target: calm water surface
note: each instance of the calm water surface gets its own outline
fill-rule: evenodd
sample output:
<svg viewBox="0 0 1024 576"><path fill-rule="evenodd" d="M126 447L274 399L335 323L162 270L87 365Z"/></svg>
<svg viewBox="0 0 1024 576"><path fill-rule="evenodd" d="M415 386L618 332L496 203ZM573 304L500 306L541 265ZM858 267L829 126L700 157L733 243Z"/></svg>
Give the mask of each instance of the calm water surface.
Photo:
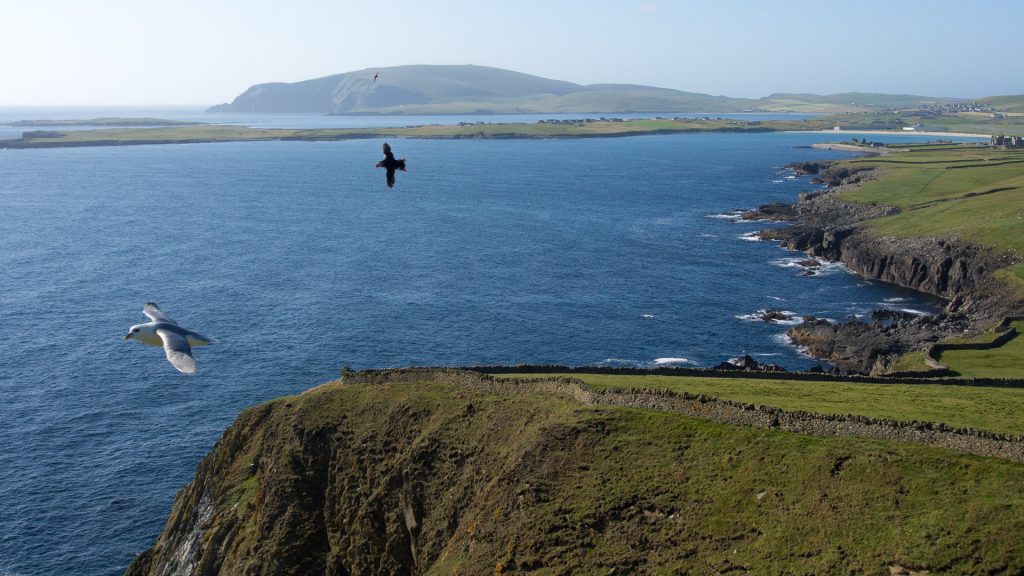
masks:
<svg viewBox="0 0 1024 576"><path fill-rule="evenodd" d="M882 306L929 310L934 304L892 287L866 282L836 267L810 278L791 264L798 255L741 237L758 226L711 217L724 211L793 198L813 185L782 172L786 162L840 157L834 152L794 148L823 138L812 134L713 135L709 134L566 141L391 141L398 156L408 158L409 170L390 191L375 166L382 141L236 143L0 152L0 499L0 575L117 575L161 530L174 495L192 477L196 464L243 407L334 379L341 367L539 363L635 365L712 365L744 351L794 369L815 364L784 343L784 327L742 318L763 307L840 319ZM151 299L183 325L221 341L195 351L200 371L193 378L174 372L159 349L121 341L129 325L145 321L140 308Z"/></svg>

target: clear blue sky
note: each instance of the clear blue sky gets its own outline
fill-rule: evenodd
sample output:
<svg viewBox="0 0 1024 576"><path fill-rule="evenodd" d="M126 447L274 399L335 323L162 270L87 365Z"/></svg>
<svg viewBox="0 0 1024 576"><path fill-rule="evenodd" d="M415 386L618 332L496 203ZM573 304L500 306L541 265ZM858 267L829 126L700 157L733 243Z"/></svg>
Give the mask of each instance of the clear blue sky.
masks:
<svg viewBox="0 0 1024 576"><path fill-rule="evenodd" d="M815 0L682 0L608 1L590 0L414 1L276 0L0 0L0 105L214 104L231 100L252 84L275 81L291 82L355 70L409 64L478 64L580 83L633 83L737 97L760 97L775 92L828 93L862 91L965 97L1024 93L1024 53L1019 46L1024 15L1023 0Z"/></svg>

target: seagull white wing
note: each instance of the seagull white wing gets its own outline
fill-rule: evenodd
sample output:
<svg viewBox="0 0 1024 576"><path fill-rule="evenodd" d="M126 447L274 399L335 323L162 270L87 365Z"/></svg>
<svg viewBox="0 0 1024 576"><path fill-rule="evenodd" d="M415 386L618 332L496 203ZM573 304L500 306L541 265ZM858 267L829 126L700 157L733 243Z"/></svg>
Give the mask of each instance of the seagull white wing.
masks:
<svg viewBox="0 0 1024 576"><path fill-rule="evenodd" d="M175 368L181 372L191 374L196 372L196 364L191 352L191 348L186 337L175 332L165 329L159 329L155 331L163 341L163 346L167 359Z"/></svg>
<svg viewBox="0 0 1024 576"><path fill-rule="evenodd" d="M143 313L154 322L164 322L172 324L177 324L173 320L166 316L166 315L154 302L149 302L144 306Z"/></svg>

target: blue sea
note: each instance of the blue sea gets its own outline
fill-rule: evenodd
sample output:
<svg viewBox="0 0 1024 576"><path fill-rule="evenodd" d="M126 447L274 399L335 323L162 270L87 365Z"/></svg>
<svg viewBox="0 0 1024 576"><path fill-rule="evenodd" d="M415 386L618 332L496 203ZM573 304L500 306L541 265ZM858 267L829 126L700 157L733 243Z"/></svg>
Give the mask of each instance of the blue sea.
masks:
<svg viewBox="0 0 1024 576"><path fill-rule="evenodd" d="M0 575L116 575L160 533L175 495L192 477L197 464L242 408L335 379L342 367L543 363L638 366L709 366L743 353L796 370L817 364L785 342L786 327L749 319L759 309L772 308L839 320L883 307L932 312L938 303L898 288L864 280L834 265L811 277L794 263L801 255L744 236L761 227L722 215L768 202L790 201L815 185L782 169L790 161L842 158L843 153L799 148L827 138L819 134L699 134L580 140L391 140L396 156L408 158L408 169L389 190L377 163L383 141L231 143L39 150L0 150L0 454ZM151 300L182 325L220 341L214 346L194 349L200 372L192 377L174 371L159 349L121 340ZM409 118L232 117L233 122L304 126L414 123ZM0 119L91 117L95 111L47 110L43 113L5 110ZM196 109L158 115L207 119ZM430 118L430 123L467 121L466 117Z"/></svg>

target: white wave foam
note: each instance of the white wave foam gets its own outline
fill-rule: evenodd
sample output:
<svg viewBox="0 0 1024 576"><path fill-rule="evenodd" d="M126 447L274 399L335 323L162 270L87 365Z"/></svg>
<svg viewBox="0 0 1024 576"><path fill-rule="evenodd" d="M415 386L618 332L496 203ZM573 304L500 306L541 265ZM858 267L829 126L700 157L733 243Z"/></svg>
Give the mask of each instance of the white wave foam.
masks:
<svg viewBox="0 0 1024 576"><path fill-rule="evenodd" d="M891 298L886 298L885 297L884 302L891 303L900 302L904 302L908 300L907 298L899 297L893 297Z"/></svg>
<svg viewBox="0 0 1024 576"><path fill-rule="evenodd" d="M742 218L745 211L741 210L735 210L733 211L708 215L705 217L716 219L729 221L735 223L748 222Z"/></svg>
<svg viewBox="0 0 1024 576"><path fill-rule="evenodd" d="M642 364L642 363L636 360L631 359L613 358L607 358L597 363L598 366L608 366L612 367L623 366L638 366Z"/></svg>
<svg viewBox="0 0 1024 576"><path fill-rule="evenodd" d="M778 180L772 180L772 183L782 183L785 181L781 179L776 179Z"/></svg>
<svg viewBox="0 0 1024 576"><path fill-rule="evenodd" d="M775 260L771 262L773 265L784 268L799 268L803 269L809 267L801 263L808 261L810 257L788 257Z"/></svg>
<svg viewBox="0 0 1024 576"><path fill-rule="evenodd" d="M654 318L654 315L644 313L646 314L642 314L641 317L646 319L650 319Z"/></svg>
<svg viewBox="0 0 1024 576"><path fill-rule="evenodd" d="M767 296L767 298L777 301L783 302L786 300L782 298L775 296Z"/></svg>
<svg viewBox="0 0 1024 576"><path fill-rule="evenodd" d="M773 260L771 263L776 266L784 268L792 268L801 270L801 275L814 276L822 276L834 274L840 272L852 273L845 265L840 262L833 262L815 259L808 256L801 257L790 257ZM813 260L817 264L807 264Z"/></svg>
<svg viewBox="0 0 1024 576"><path fill-rule="evenodd" d="M844 264L840 262L828 262L826 261L821 263L821 268L819 273L824 275L843 272L841 273L855 274Z"/></svg>
<svg viewBox="0 0 1024 576"><path fill-rule="evenodd" d="M772 340L783 345L794 348L799 355L808 358L815 358L809 354L809 348L805 346L796 346L791 338L785 333L781 333L772 336Z"/></svg>
<svg viewBox="0 0 1024 576"><path fill-rule="evenodd" d="M919 316L927 316L928 312L923 311L910 308L901 308L900 311L911 314Z"/></svg>
<svg viewBox="0 0 1024 576"><path fill-rule="evenodd" d="M793 175L789 175L784 178L788 180L793 180L797 179L797 176Z"/></svg>
<svg viewBox="0 0 1024 576"><path fill-rule="evenodd" d="M691 360L681 357L666 357L662 358L657 358L654 360L654 364L660 366L671 365L690 364L694 364Z"/></svg>
<svg viewBox="0 0 1024 576"><path fill-rule="evenodd" d="M748 232L740 235L737 237L742 240L749 241L761 241L760 234L757 230L752 232Z"/></svg>

